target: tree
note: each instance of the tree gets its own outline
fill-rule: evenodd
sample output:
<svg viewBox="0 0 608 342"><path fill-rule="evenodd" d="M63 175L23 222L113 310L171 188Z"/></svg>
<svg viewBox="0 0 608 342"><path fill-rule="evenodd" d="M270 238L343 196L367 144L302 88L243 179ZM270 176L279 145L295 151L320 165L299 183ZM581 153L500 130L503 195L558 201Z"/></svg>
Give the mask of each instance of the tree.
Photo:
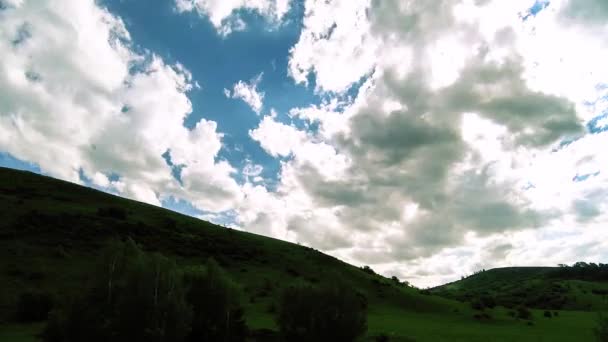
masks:
<svg viewBox="0 0 608 342"><path fill-rule="evenodd" d="M52 312L43 338L48 341L134 341L138 340L153 341L180 341L189 333L192 312L185 300L185 289L182 275L174 263L162 255L145 253L133 241L111 243L103 254L100 264L95 270L93 281L82 292L71 297L66 297L61 306Z"/></svg>
<svg viewBox="0 0 608 342"><path fill-rule="evenodd" d="M517 317L521 319L528 320L532 319L532 312L527 308L523 306L519 306L516 310L517 310Z"/></svg>
<svg viewBox="0 0 608 342"><path fill-rule="evenodd" d="M241 295L239 289L228 277L213 259L208 259L205 268L195 267L186 271L185 278L189 286L186 297L193 310L192 330L188 337L188 341L244 341L247 334L247 329L244 318L244 312L240 303Z"/></svg>
<svg viewBox="0 0 608 342"><path fill-rule="evenodd" d="M30 322L43 321L47 319L48 314L52 308L53 304L53 298L49 293L39 292L25 292L19 295L17 306L16 317L19 322Z"/></svg>
<svg viewBox="0 0 608 342"><path fill-rule="evenodd" d="M367 318L366 305L360 296L350 288L343 286L320 287L304 286L298 286L285 289L280 298L277 322L284 340L295 341L353 341L367 331Z"/></svg>
<svg viewBox="0 0 608 342"><path fill-rule="evenodd" d="M370 266L366 265L361 268L364 272L365 272L371 275L377 275L376 273Z"/></svg>
<svg viewBox="0 0 608 342"><path fill-rule="evenodd" d="M185 299L185 288L182 275L178 270L174 262L159 254L148 255L140 253L129 264L127 271L121 278L119 285L114 294L115 298L113 302L114 309L111 315L111 327L117 341L133 341L137 340L160 341L180 341L189 333L192 311Z"/></svg>
<svg viewBox="0 0 608 342"><path fill-rule="evenodd" d="M596 338L597 341L602 342L608 342L608 316L604 314L599 314L598 319L597 325L594 331Z"/></svg>

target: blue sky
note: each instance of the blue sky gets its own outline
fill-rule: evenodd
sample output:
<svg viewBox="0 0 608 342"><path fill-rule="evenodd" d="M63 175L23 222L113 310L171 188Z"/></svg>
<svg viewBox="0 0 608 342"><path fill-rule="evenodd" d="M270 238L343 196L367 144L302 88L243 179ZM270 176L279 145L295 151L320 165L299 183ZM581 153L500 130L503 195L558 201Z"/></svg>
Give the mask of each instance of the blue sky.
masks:
<svg viewBox="0 0 608 342"><path fill-rule="evenodd" d="M242 168L246 160L263 165L265 178L276 179L279 163L262 150L260 146L249 138L248 132L256 127L260 119L246 103L225 97L223 92L225 88L230 89L238 81L251 79L263 72L263 77L259 87L266 93L264 107L265 114L273 107L277 112L279 120L289 121L285 114L294 106L305 106L320 101L313 91L314 86L295 85L288 77L286 72L290 47L296 43L301 29L303 10L302 5L294 6L286 20L279 29L269 30L261 16L243 10L241 15L248 24L247 31L236 32L227 37L220 36L209 21L194 13L176 13L174 4L168 1L158 1L142 10L140 2L115 0L102 2L112 12L120 16L124 21L136 46L151 50L170 63L179 62L191 72L194 79L202 85L201 89L195 89L188 94L194 110L184 123L187 127L191 127L202 118L218 122L218 130L225 134L224 146L218 157L227 159L232 165Z"/></svg>
<svg viewBox="0 0 608 342"><path fill-rule="evenodd" d="M513 265L570 263L578 260L605 261L608 236L605 227L608 198L608 94L605 62L608 58L608 17L603 0L503 1L414 1L404 8L398 1L304 0L159 0L144 2L122 0L40 1L1 0L0 9L0 166L34 171L167 208L227 226L308 245L355 264L368 264L386 275L396 275L422 287L448 281L481 268Z"/></svg>

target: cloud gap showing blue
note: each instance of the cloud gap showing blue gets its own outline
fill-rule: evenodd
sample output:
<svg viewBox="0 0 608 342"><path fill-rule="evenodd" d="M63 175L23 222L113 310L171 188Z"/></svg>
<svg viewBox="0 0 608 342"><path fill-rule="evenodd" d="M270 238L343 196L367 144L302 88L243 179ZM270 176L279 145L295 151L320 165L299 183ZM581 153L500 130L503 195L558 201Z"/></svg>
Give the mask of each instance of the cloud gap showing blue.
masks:
<svg viewBox="0 0 608 342"><path fill-rule="evenodd" d="M194 89L187 94L193 106L193 112L184 120L184 126L191 129L203 118L217 122L219 132L223 134L223 147L218 154L218 160L226 160L237 169L242 169L248 161L264 166L261 176L272 181L277 181L281 161L267 154L249 135L249 131L257 127L263 115L269 114L272 107L277 113L277 121L291 122L288 112L292 107L304 107L322 102L322 97L314 92L314 82L306 86L295 84L288 74L289 49L298 41L302 27L303 3L292 1L292 8L281 25L269 31L265 19L255 12L239 10L235 13L247 23L247 29L222 37L207 19L202 18L196 13L177 13L171 0L155 6L146 6L143 10L139 3L116 0L106 0L101 2L114 14L122 18L136 46L145 46L147 50L159 55L168 63L180 63L193 74L193 80L201 84L201 89ZM263 113L259 117L240 100L225 98L224 89L230 89L240 80L247 81L263 71L263 77L257 89L265 92ZM174 170L174 176L179 175L179 170Z"/></svg>
<svg viewBox="0 0 608 342"><path fill-rule="evenodd" d="M33 172L40 174L42 174L40 167L36 164L16 158L10 154L5 152L0 152L0 166L15 169Z"/></svg>
<svg viewBox="0 0 608 342"><path fill-rule="evenodd" d="M522 15L522 20L525 21L531 18L531 17L535 17L540 12L548 7L550 3L550 1L546 0L536 0L532 6L526 11L524 15Z"/></svg>

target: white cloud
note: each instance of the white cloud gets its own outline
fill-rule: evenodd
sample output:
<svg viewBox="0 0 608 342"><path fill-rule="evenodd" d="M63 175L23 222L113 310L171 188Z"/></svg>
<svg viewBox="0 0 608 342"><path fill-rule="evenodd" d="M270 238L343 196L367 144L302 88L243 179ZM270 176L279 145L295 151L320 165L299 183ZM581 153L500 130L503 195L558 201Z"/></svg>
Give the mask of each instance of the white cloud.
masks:
<svg viewBox="0 0 608 342"><path fill-rule="evenodd" d="M238 81L233 87L232 93L229 89L224 89L224 96L235 99L240 99L249 105L253 111L259 115L263 107L263 102L265 94L264 92L260 92L257 88L261 81L264 73L260 73L255 77L248 83L242 81Z"/></svg>
<svg viewBox="0 0 608 342"><path fill-rule="evenodd" d="M523 21L521 16L535 3L531 1L436 1L330 2L310 0L305 2L306 14L301 38L291 51L289 71L296 83L304 83L314 75L318 91L342 93L373 70L351 105L331 96L320 105L291 109L290 117L320 124L315 135L267 117L250 134L270 155L293 157L283 162L277 192L266 195L267 200L284 203L283 212L268 216L287 224L286 237L315 246L354 263L368 263L385 272L397 272L411 278L415 284L426 285L451 280L478 267L537 262L556 263L571 258L590 256L580 248L590 237L580 228L602 223L607 181L603 172L606 133L583 136L583 122L598 114L603 90L596 85L608 78L600 61L606 59L605 27L576 17L576 25L564 25L566 2L552 1L551 7ZM523 262L535 239L542 242L538 255ZM557 244L574 251L557 257L548 252ZM562 139L581 138L556 151ZM586 181L573 182L575 175L590 175ZM556 234L555 242L547 241L543 234ZM558 36L579 47L571 50ZM426 268L432 271L424 276L413 274Z"/></svg>
<svg viewBox="0 0 608 342"><path fill-rule="evenodd" d="M259 142L264 150L271 155L276 157L279 156L286 157L290 155L297 147L303 143L306 138L306 134L292 126L275 121L271 116L264 116L262 120L257 128L249 132L250 137Z"/></svg>
<svg viewBox="0 0 608 342"><path fill-rule="evenodd" d="M354 83L372 71L376 62L376 55L381 52L376 49L376 41L370 36L370 28L371 24L366 18L371 2L367 0L361 1L339 0L335 1L315 0L307 0L305 4L304 26L297 43L290 50L289 75L298 83L308 84L308 77L313 73L316 77L316 86L318 91L344 92Z"/></svg>
<svg viewBox="0 0 608 342"><path fill-rule="evenodd" d="M251 163L249 160L243 169L242 173L246 176L251 177L255 177L259 176L262 172L263 170L263 166Z"/></svg>
<svg viewBox="0 0 608 342"><path fill-rule="evenodd" d="M189 12L194 11L201 16L207 16L220 35L226 36L236 31L242 31L246 29L246 24L239 16L238 11L243 10L256 12L262 16L273 26L278 26L290 9L289 0L175 0L175 5L178 12Z"/></svg>
<svg viewBox="0 0 608 342"><path fill-rule="evenodd" d="M130 48L128 33L122 21L91 1L57 1L53 6L35 2L16 2L0 14L0 150L39 164L46 173L77 182L81 171L98 186L111 188L126 196L153 203L172 196L192 202L197 208L216 213L234 209L237 224L247 230L310 245L357 264L369 264L386 274L395 274L423 286L451 280L480 268L538 263L549 264L603 256L608 189L607 131L584 135L583 124L606 109L606 89L597 85L608 78L603 61L608 59L607 25L597 18L605 15L603 1L587 0L582 5L556 0L540 13L521 20L534 1L431 0L427 1L305 1L304 27L297 44L291 50L288 71L296 83L305 83L313 76L324 99L320 104L291 109L288 118L304 121L304 125L283 123L273 108L249 134L269 155L282 159L276 189L265 188L261 166L249 161L241 171L246 183L239 186L232 177L237 171L226 161L218 159L223 137L214 121L202 120L191 130L181 124L193 109L186 93L194 86L191 74L181 65L169 65L154 53L137 54ZM244 28L237 10L253 10L277 24L288 10L287 1L176 1L177 9L207 15L220 34ZM248 83L240 81L224 95L244 100L257 114L262 113L264 93L257 90L262 74ZM181 165L181 185L161 156L168 151L174 165ZM368 75L354 98L346 96L345 91ZM109 181L109 174L119 174L120 180ZM318 122L318 131L305 129Z"/></svg>
<svg viewBox="0 0 608 342"><path fill-rule="evenodd" d="M152 53L141 55L131 50L129 34L121 20L91 1L24 2L0 11L0 88L4 89L0 97L0 149L22 159L39 164L42 170L50 175L79 183L81 171L97 185L110 188L128 197L159 205L161 198L175 194L194 201L202 210L217 211L232 207L240 197L239 187L231 177L233 170L226 162L215 160L222 144L214 122L202 120L191 131L183 126L183 119L192 112L192 106L186 94L193 87L191 74L180 64L169 65ZM183 188L173 177L161 155L169 150L174 163L183 165L182 174ZM120 180L110 182L106 175L119 174ZM132 66L137 66L133 72L129 71Z"/></svg>

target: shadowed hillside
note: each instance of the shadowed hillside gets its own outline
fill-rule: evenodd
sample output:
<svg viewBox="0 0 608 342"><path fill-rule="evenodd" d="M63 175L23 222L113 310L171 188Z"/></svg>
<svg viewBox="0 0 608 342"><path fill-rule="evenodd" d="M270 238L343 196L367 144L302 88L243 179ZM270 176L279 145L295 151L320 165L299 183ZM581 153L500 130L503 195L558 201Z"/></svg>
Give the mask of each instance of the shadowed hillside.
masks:
<svg viewBox="0 0 608 342"><path fill-rule="evenodd" d="M468 304L430 294L378 275L368 268L358 268L310 248L270 238L226 228L160 208L36 174L0 168L0 285L0 323L0 340L13 339L6 336L30 336L41 329L41 325L15 326L11 323L20 297L25 293L42 293L51 298L77 291L95 275L95 261L108 241L131 239L149 252L159 252L177 262L180 267L203 264L212 256L243 291L246 323L253 330L267 329L276 330L275 320L279 293L286 287L296 284L328 285L338 282L345 284L366 301L368 309L367 338L374 340L379 335L398 341L488 341L537 340L541 337L551 336L551 341L573 341L569 332L576 331L578 341L591 340L594 314L582 312L562 312L559 319L543 319L540 312L533 312L531 317L523 320L509 316L509 312L503 308L487 309L482 313ZM481 274L464 281L446 285L452 291L467 288L478 293L498 289L503 283L479 282L486 274ZM542 275L545 269L529 269L533 274ZM441 295L461 299L459 295L446 295L445 290ZM15 337L15 340L32 341L24 337ZM514 273L502 277L516 279Z"/></svg>

